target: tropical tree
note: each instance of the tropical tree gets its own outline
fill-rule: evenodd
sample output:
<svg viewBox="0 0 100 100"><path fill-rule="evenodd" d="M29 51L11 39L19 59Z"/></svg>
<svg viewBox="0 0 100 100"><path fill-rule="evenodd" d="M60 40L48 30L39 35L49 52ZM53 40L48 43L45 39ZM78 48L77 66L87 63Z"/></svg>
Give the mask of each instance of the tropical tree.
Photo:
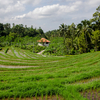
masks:
<svg viewBox="0 0 100 100"><path fill-rule="evenodd" d="M18 24L20 25L14 25L12 28L12 33L17 33L18 36L23 37L24 36L24 32L25 30L23 26L23 24Z"/></svg>
<svg viewBox="0 0 100 100"><path fill-rule="evenodd" d="M96 11L93 15L93 18L91 20L92 24L93 22L95 26L95 30L99 29L100 31L100 4L97 9L96 7Z"/></svg>
<svg viewBox="0 0 100 100"><path fill-rule="evenodd" d="M30 29L29 27L29 31L27 35L30 37L33 37L37 35L38 33L36 29L37 28L33 29L32 25Z"/></svg>
<svg viewBox="0 0 100 100"><path fill-rule="evenodd" d="M87 51L87 45L84 32L79 36L78 43L80 53L88 52Z"/></svg>
<svg viewBox="0 0 100 100"><path fill-rule="evenodd" d="M70 32L70 36L72 43L71 47L73 48L74 47L74 43L73 42L75 38L76 28L74 23L72 23L69 28Z"/></svg>
<svg viewBox="0 0 100 100"><path fill-rule="evenodd" d="M100 21L100 4L97 9L96 10L96 11L93 15L95 21Z"/></svg>
<svg viewBox="0 0 100 100"><path fill-rule="evenodd" d="M91 42L91 35L92 29L90 28L91 22L88 20L83 20L81 21L82 27L81 33L84 33L86 44L87 51L89 51L90 47L89 49L89 46Z"/></svg>
<svg viewBox="0 0 100 100"><path fill-rule="evenodd" d="M7 23L3 25L4 29L4 33L7 35L9 35L10 31L11 31L11 27L10 23Z"/></svg>
<svg viewBox="0 0 100 100"><path fill-rule="evenodd" d="M95 52L96 51L100 49L100 30L97 30L93 32L92 35L92 42L94 45Z"/></svg>
<svg viewBox="0 0 100 100"><path fill-rule="evenodd" d="M51 37L51 31L49 31L45 33L46 38L50 39Z"/></svg>
<svg viewBox="0 0 100 100"><path fill-rule="evenodd" d="M10 42L14 42L15 38L17 37L17 33L11 33L10 31L9 38Z"/></svg>
<svg viewBox="0 0 100 100"><path fill-rule="evenodd" d="M79 23L77 26L77 37L79 37L82 32L82 23Z"/></svg>
<svg viewBox="0 0 100 100"><path fill-rule="evenodd" d="M65 45L66 37L70 36L69 35L68 30L68 26L67 25L63 23L63 25L62 23L59 27L59 30L60 36L64 38L64 43Z"/></svg>
<svg viewBox="0 0 100 100"><path fill-rule="evenodd" d="M0 36L5 36L4 32L4 28L2 23L0 23Z"/></svg>
<svg viewBox="0 0 100 100"><path fill-rule="evenodd" d="M41 27L39 27L38 31L37 29L37 34L35 35L39 34L41 38L42 37L46 37L45 36L44 32Z"/></svg>

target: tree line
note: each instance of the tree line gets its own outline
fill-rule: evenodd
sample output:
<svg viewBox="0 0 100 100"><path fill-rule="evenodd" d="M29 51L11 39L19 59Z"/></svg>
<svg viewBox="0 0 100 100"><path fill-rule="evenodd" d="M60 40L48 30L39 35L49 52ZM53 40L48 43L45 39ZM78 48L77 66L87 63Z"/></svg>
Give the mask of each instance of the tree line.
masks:
<svg viewBox="0 0 100 100"><path fill-rule="evenodd" d="M33 28L32 24L31 27L27 27L27 25L24 26L23 24L16 25L13 23L12 28L10 23L5 23L7 24L0 23L0 46L2 46L11 45L13 42L17 44L20 43L23 45L23 43L24 45L26 41L26 45L28 43L34 43L32 41L32 37L38 37L36 36L41 37L45 37L43 30L42 30L40 26L37 30L37 28Z"/></svg>
<svg viewBox="0 0 100 100"><path fill-rule="evenodd" d="M25 28L23 24L15 25L13 22L13 26L12 29L10 23L5 23L7 24L0 23L0 36L6 36L12 33L17 36L22 37L26 36L33 37L34 37L39 34L43 35L44 33L42 29L41 28L40 26L39 29L33 28L32 24L31 27L27 27L27 25L25 25Z"/></svg>
<svg viewBox="0 0 100 100"><path fill-rule="evenodd" d="M83 53L92 51L96 51L100 50L100 4L96 10L97 11L93 14L93 18L89 20L83 20L79 23L76 26L73 22L71 25L68 25L64 24L64 23L59 26L59 29L50 31L44 33L42 29L39 26L39 29L33 28L33 26L29 27L26 26L28 25L23 26L23 24L15 25L14 22L12 28L11 25L8 23L5 24L1 23L0 24L0 43L4 42L4 41L8 42L7 41L11 44L11 42L15 42L15 40L17 44L19 41L24 42L21 44L25 43L25 41L31 41L32 42L33 37L44 37L52 41L53 40L55 39L55 46L54 45L53 43L53 47L51 42L50 46L46 48L49 48L49 53L54 53L58 51L53 49L56 49L61 47L57 45L57 42L61 42L57 40L57 36L62 42L63 39L63 43L58 43L58 44L63 45L63 49L66 55L67 54L72 54ZM29 40L28 39L27 37L30 37ZM26 40L24 41L22 40ZM56 47L58 48L54 48ZM57 49L59 50L61 49Z"/></svg>
<svg viewBox="0 0 100 100"><path fill-rule="evenodd" d="M67 51L67 54L75 54L77 52L82 53L89 52L93 50L93 51L97 51L100 50L100 6L97 7L99 8L97 8L95 13L93 14L93 18L89 20L85 20L87 19L81 21L81 22L76 25L73 22L71 25L67 25L63 23L63 24L60 25L58 30L55 30L46 32L46 37L50 39L51 38L59 37L63 37L63 43L65 46L65 51Z"/></svg>

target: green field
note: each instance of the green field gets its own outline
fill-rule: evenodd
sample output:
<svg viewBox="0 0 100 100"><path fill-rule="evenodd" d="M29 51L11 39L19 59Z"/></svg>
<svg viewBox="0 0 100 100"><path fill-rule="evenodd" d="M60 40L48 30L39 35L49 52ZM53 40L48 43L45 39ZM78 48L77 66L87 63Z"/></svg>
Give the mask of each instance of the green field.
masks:
<svg viewBox="0 0 100 100"><path fill-rule="evenodd" d="M54 97L56 98L55 100L100 100L100 52L90 53L86 53L78 55L55 56L51 56L41 55L35 54L27 50L23 50L18 48L12 47L6 47L1 50L0 51L0 100L10 100L10 98L13 98L13 100L20 99L27 100L27 98L31 100L35 97L35 99L40 100L39 98L41 98L41 100L48 100L48 96L50 100L54 100Z"/></svg>

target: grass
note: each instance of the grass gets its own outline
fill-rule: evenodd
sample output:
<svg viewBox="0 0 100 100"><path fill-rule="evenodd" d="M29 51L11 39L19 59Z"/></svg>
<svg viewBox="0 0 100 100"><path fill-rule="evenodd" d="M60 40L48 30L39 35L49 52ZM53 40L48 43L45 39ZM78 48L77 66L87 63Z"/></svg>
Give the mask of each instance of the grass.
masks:
<svg viewBox="0 0 100 100"><path fill-rule="evenodd" d="M14 98L14 99L18 98L21 100L21 98L26 98L24 99L30 98L30 100L34 97L37 99L40 98L43 100L44 96L46 100L47 100L49 96L52 100L53 96L55 96L57 100L61 100L58 98L60 97L64 100L86 100L92 98L93 100L92 96L98 100L100 96L99 97L100 82L99 77L100 79L100 52L91 53L87 53L78 55L67 55L63 57L53 56L44 56L40 55L30 52L27 50L23 50L18 48L12 47L6 47L1 49L0 52L0 66L7 66L6 67L6 68L2 68L0 67L0 99L2 99L9 98L7 99ZM98 96L95 96L93 91L97 91L95 92L98 93ZM22 68L22 66L27 66L27 68ZM7 68L9 66L11 66L11 68ZM92 92L88 92L86 91L91 91ZM9 48L8 52L7 48ZM4 52L7 51L6 53Z"/></svg>

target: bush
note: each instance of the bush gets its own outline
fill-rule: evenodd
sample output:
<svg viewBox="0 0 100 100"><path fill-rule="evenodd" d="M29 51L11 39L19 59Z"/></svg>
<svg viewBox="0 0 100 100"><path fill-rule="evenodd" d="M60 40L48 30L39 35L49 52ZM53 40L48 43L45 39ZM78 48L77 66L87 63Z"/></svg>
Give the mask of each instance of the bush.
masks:
<svg viewBox="0 0 100 100"><path fill-rule="evenodd" d="M64 45L63 41L64 41L62 37L56 37L58 38L54 38L53 41L52 39L50 45L48 46L44 52L44 54L50 55L54 55L59 56L66 55L65 45Z"/></svg>
<svg viewBox="0 0 100 100"><path fill-rule="evenodd" d="M33 53L37 53L45 49L47 47L41 46L37 46L39 45L35 46L33 46L35 47L30 50L33 51L35 52Z"/></svg>
<svg viewBox="0 0 100 100"><path fill-rule="evenodd" d="M4 43L0 43L0 47L5 47L7 45Z"/></svg>
<svg viewBox="0 0 100 100"><path fill-rule="evenodd" d="M71 49L69 54L73 55L81 53L78 51L80 50L76 50L73 48Z"/></svg>
<svg viewBox="0 0 100 100"><path fill-rule="evenodd" d="M71 55L74 55L75 53L75 51L73 47L70 52Z"/></svg>
<svg viewBox="0 0 100 100"><path fill-rule="evenodd" d="M26 45L26 49L29 50L33 49L33 45Z"/></svg>
<svg viewBox="0 0 100 100"><path fill-rule="evenodd" d="M96 51L93 49L90 50L91 54L92 53Z"/></svg>
<svg viewBox="0 0 100 100"><path fill-rule="evenodd" d="M23 45L22 44L21 49L26 49L26 47L27 46Z"/></svg>

